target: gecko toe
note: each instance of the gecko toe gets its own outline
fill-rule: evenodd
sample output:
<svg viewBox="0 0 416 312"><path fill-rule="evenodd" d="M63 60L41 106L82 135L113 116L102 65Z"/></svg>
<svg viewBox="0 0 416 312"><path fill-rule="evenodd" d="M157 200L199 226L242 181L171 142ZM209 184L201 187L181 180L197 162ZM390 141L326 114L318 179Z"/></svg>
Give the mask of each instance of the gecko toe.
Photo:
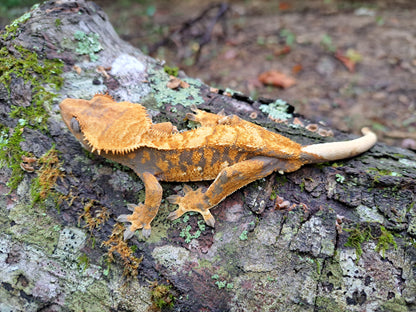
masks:
<svg viewBox="0 0 416 312"><path fill-rule="evenodd" d="M180 209L176 210L170 213L167 218L172 221L182 216L183 214L183 212L181 212L178 210Z"/></svg>
<svg viewBox="0 0 416 312"><path fill-rule="evenodd" d="M134 234L134 231L129 230L131 229L126 229L124 233L123 237L125 241L130 239Z"/></svg>
<svg viewBox="0 0 416 312"><path fill-rule="evenodd" d="M165 198L172 204L178 204L179 200L181 197L177 195L171 195Z"/></svg>
<svg viewBox="0 0 416 312"><path fill-rule="evenodd" d="M184 185L183 190L184 194L186 195L188 193L194 192L192 188L188 185Z"/></svg>
<svg viewBox="0 0 416 312"><path fill-rule="evenodd" d="M128 219L128 215L124 214L123 214L119 216L118 216L116 220L118 222L126 222L130 221Z"/></svg>
<svg viewBox="0 0 416 312"><path fill-rule="evenodd" d="M131 204L127 204L127 207L129 211L134 211L136 206L137 205Z"/></svg>
<svg viewBox="0 0 416 312"><path fill-rule="evenodd" d="M195 104L192 104L190 108L191 110L191 111L195 112L195 113L199 111L199 110Z"/></svg>
<svg viewBox="0 0 416 312"><path fill-rule="evenodd" d="M215 219L210 212L209 215L204 215L203 213L204 220L207 225L213 228L215 227Z"/></svg>
<svg viewBox="0 0 416 312"><path fill-rule="evenodd" d="M196 115L192 113L187 113L186 115L186 119L192 121L196 121L197 119L196 120Z"/></svg>

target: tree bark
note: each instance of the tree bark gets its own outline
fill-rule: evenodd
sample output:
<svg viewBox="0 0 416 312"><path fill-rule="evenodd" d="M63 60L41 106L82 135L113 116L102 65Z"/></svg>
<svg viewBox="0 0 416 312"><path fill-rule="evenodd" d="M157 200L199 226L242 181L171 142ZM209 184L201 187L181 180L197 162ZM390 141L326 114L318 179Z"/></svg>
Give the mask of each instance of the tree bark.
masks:
<svg viewBox="0 0 416 312"><path fill-rule="evenodd" d="M253 183L230 196L211 212L217 220L215 230L204 225L201 216L188 214L174 223L165 219L174 208L164 200L152 227L152 234L146 242L139 234L128 242L128 249L119 249L108 257L108 251L120 246L116 216L127 212L126 202L138 203L144 199L143 185L132 171L94 155L86 153L69 132L60 118L58 105L65 97L90 99L97 92L107 92L118 100L143 103L155 122L170 121L180 129L188 129L184 117L192 104L212 112L225 111L279 132L302 144L349 139L350 135L335 132L335 138L325 138L300 126L293 126L293 118L277 124L261 110L270 100L254 100L240 94L213 90L199 81L179 72L179 78L188 83L188 88L171 89L166 86L169 80L162 63L147 56L118 38L104 12L91 1L48 1L34 8L7 28L1 35L0 134L1 159L0 198L0 309L7 311L140 311L163 309L182 311L414 311L416 307L416 206L416 158L413 152L379 144L363 155L352 159L305 167L291 174L275 174ZM182 188L181 183L163 183L164 198ZM280 197L289 202L287 207L278 210ZM208 182L188 184L206 187ZM307 121L298 116L298 120L306 125Z"/></svg>

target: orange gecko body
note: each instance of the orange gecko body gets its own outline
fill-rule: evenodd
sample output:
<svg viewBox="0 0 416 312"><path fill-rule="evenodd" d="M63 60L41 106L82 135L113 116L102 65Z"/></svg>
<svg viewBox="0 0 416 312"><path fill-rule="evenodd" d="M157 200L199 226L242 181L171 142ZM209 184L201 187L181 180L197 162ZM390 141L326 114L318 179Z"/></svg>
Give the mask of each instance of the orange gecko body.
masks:
<svg viewBox="0 0 416 312"><path fill-rule="evenodd" d="M345 158L357 155L371 148L376 142L376 135L368 129L363 129L364 136L356 140L303 146L285 137L235 116L228 116L213 114L193 108L194 114L187 114L188 119L200 123L201 127L191 130L180 132L169 122L153 124L143 105L126 102L116 102L110 96L98 94L89 101L80 99L65 99L60 105L62 118L75 137L89 150L133 169L145 185L145 203L128 206L134 212L130 215L121 215L117 220L131 223L123 235L125 239L131 238L135 230L143 228L143 233L146 237L150 235L151 223L158 211L162 198L162 188L159 181L175 181L180 182L210 180L214 180L206 190L199 189L193 190L188 186L184 187L184 197L175 195L167 197L170 202L180 206L168 216L172 220L189 211L196 211L201 213L207 225L214 226L215 221L209 209L215 206L233 192L251 182L266 176L275 171L282 173L295 171L304 164Z"/></svg>

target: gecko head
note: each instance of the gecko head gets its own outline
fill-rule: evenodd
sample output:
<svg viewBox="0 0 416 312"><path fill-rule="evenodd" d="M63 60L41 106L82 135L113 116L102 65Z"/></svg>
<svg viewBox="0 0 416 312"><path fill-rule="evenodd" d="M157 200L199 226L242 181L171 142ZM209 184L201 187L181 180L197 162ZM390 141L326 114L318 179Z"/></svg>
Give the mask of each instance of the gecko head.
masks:
<svg viewBox="0 0 416 312"><path fill-rule="evenodd" d="M93 151L101 152L125 153L142 146L146 143L141 137L148 132L151 127L152 123L144 107L138 104L127 102L115 102L109 95L97 94L91 100L77 99L65 99L60 103L60 107L62 118L65 123L74 136L85 146Z"/></svg>
<svg viewBox="0 0 416 312"><path fill-rule="evenodd" d="M76 138L88 148L91 146L94 150L94 146L88 143L88 133L93 132L88 125L91 124L95 124L102 114L102 108L104 108L106 104L115 102L108 94L97 94L90 100L66 98L59 105L62 118L67 127Z"/></svg>
<svg viewBox="0 0 416 312"><path fill-rule="evenodd" d="M114 103L114 100L107 94L96 94L90 101L82 99L74 99L68 98L63 100L59 105L61 113L62 118L65 123L74 135L84 131L87 122L93 122L93 119L100 116L100 107L105 107L105 104Z"/></svg>
<svg viewBox="0 0 416 312"><path fill-rule="evenodd" d="M68 128L75 137L82 142L83 140L83 110L88 107L88 101L79 99L78 100L67 98L62 101L59 106L62 118L64 122Z"/></svg>

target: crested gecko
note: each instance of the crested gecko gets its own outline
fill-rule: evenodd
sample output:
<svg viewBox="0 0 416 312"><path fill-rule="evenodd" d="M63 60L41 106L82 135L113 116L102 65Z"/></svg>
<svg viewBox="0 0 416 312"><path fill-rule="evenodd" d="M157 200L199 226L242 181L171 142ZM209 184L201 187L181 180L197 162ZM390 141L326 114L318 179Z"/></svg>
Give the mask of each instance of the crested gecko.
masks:
<svg viewBox="0 0 416 312"><path fill-rule="evenodd" d="M240 188L275 171L281 173L295 171L305 164L316 163L352 157L369 150L377 141L376 135L366 127L362 129L364 136L350 141L325 143L303 146L283 136L233 115L227 116L214 114L193 108L194 114L188 113L187 118L200 124L199 128L180 132L169 122L153 124L143 105L126 102L116 102L109 95L97 94L90 100L65 98L60 104L61 114L64 122L75 137L90 151L131 168L143 181L145 188L145 202L137 205L129 204L128 208L133 212L129 215L120 215L117 220L130 223L124 233L124 240L131 238L137 229L142 229L143 236L148 237L151 232L151 223L158 211L162 198L162 188L159 181L171 181L182 182L208 180L214 180L206 190L201 189L193 190L188 186L183 186L184 196L172 195L166 199L180 207L167 217L173 221L189 211L199 212L209 226L214 227L215 221L210 211L226 197Z"/></svg>

